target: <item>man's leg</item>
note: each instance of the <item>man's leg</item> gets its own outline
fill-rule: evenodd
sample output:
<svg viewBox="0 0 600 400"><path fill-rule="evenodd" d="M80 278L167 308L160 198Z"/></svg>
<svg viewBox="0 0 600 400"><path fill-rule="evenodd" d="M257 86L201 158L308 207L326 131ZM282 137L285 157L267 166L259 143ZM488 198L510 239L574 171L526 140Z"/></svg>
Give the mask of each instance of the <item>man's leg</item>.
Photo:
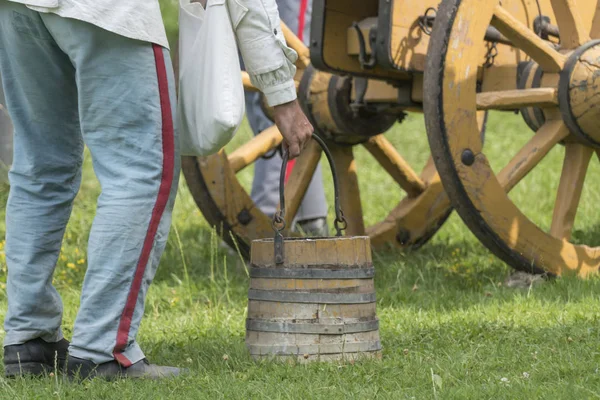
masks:
<svg viewBox="0 0 600 400"><path fill-rule="evenodd" d="M11 184L6 215L6 260L8 268L7 292L8 298L8 309L5 320L5 346L18 345L34 339L42 339L47 342L57 342L61 339L62 301L52 284L52 277L59 254L65 228L70 215L73 200L79 188L83 146L79 125L74 68L67 57L59 48L38 14L21 5L0 0L0 65L7 103L14 125L14 159L9 178Z"/></svg>
<svg viewBox="0 0 600 400"><path fill-rule="evenodd" d="M1 70L0 73L0 183L6 183L8 178L8 171L12 162L12 158L13 148L12 144L13 138L13 127L8 113L6 107L6 103L4 93L1 82Z"/></svg>
<svg viewBox="0 0 600 400"><path fill-rule="evenodd" d="M145 358L136 341L136 337L144 309L145 296L154 276L167 241L180 170L177 138L173 122L175 99L174 77L168 51L158 46L122 37L81 21L64 19L52 14L44 14L43 19L58 43L75 65L79 97L81 126L84 139L91 152L94 168L102 189L88 244L88 268L83 286L80 309L76 319L69 356L99 364L108 363L116 359L121 366L128 367Z"/></svg>
<svg viewBox="0 0 600 400"><path fill-rule="evenodd" d="M279 203L278 186L282 160L279 154L275 154L272 158L267 159L261 158L255 164L255 173L251 195L254 202L266 215L273 215L276 211ZM277 0L281 20L294 32L302 31L302 38L307 44L310 38L310 20L312 0ZM298 211L296 221L308 221L327 217L327 202L324 194L322 173L320 163L308 188L304 199ZM246 101L247 117L254 132L259 133L273 124L264 114L260 105L260 94L246 92Z"/></svg>

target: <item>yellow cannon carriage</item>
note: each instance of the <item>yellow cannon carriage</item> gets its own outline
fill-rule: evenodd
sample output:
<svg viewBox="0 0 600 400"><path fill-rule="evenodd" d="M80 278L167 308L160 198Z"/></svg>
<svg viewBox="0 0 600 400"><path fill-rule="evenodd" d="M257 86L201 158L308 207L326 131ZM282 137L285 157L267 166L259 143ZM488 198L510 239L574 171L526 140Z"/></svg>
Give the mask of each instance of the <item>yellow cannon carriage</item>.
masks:
<svg viewBox="0 0 600 400"><path fill-rule="evenodd" d="M594 1L574 0L444 0L441 4L432 0L314 0L311 42L307 48L286 28L286 40L299 54L297 82L299 97L314 126L330 144L340 178L351 235L369 235L374 246L420 246L436 232L454 207L468 226L486 247L515 269L560 275L569 271L584 276L599 269L600 249L572 239L572 230L589 163L600 144L600 39L600 10ZM209 222L221 229L226 240L237 239L244 253L252 239L271 236L270 219L256 208L235 174L280 145L281 137L274 126L233 151L204 158L184 159L184 171L193 196ZM566 148L550 229L528 218L507 194L538 165L553 147L561 145ZM406 194L384 219L370 226L364 226L354 147L363 146ZM494 172L486 155L483 136L487 110L518 111L530 129L531 138L500 171ZM432 155L422 171L416 172L384 134L409 111L423 111ZM312 143L299 159L286 191L288 219L293 220L322 152Z"/></svg>

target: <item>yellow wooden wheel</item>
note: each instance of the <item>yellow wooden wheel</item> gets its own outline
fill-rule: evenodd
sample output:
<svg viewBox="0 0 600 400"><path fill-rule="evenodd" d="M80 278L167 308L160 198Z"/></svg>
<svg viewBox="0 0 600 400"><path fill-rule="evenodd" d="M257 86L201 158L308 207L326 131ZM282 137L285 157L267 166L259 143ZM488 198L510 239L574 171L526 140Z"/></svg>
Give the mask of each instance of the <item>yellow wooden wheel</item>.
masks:
<svg viewBox="0 0 600 400"><path fill-rule="evenodd" d="M416 172L383 134L398 120L398 114L394 115L364 112L354 113L350 106L352 99L352 80L314 70L310 65L308 49L283 25L286 40L299 54L297 83L301 102L316 129L327 140L338 170L343 211L348 221L347 235L369 235L374 248L391 246L413 247L422 245L438 230L452 211L431 157L420 174ZM271 152L280 145L282 138L276 126L272 126L232 151L223 151L208 157L183 157L183 170L192 195L208 222L220 232L224 240L232 244L234 238L244 256L248 256L251 240L273 236L270 218L258 209L236 175L261 157ZM354 157L354 146L364 146L377 162L403 191L405 195L389 213L387 217L371 226L365 227L357 174L358 166ZM296 214L321 156L321 148L312 140L296 163L285 189L288 228ZM245 86L252 90L249 80L245 75ZM388 196L392 191L387 191L380 196Z"/></svg>
<svg viewBox="0 0 600 400"><path fill-rule="evenodd" d="M428 53L424 87L425 97L424 108L429 139L435 162L453 204L467 225L490 250L514 268L527 271L546 272L558 275L570 272L583 276L597 271L600 264L600 248L573 243L572 230L590 158L600 146L600 85L600 41L593 40L600 38L600 15L596 15L596 2L587 1L561 0L541 1L537 4L557 27L549 24L544 34L532 21L539 14L536 4L513 0L445 0L438 11ZM507 194L539 164L549 151L560 143L565 146L565 155L557 194L547 194L556 198L550 229L545 230L525 215ZM476 111L483 110L522 110L527 123L537 132L498 174L493 171L477 131ZM483 65L489 58L489 48L483 45L485 35L492 29L500 33L505 44L498 45L499 52L513 57L515 70L518 61L522 61L523 71L516 87L501 88L485 80L499 81L498 76L488 72Z"/></svg>

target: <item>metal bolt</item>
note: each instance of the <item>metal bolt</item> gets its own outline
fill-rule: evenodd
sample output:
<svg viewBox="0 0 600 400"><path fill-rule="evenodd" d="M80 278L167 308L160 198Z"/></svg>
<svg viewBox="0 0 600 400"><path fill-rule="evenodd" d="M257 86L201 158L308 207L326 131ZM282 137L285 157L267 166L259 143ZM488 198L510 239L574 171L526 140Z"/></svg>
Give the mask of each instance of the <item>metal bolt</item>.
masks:
<svg viewBox="0 0 600 400"><path fill-rule="evenodd" d="M464 165L470 166L474 163L475 159L475 156L471 149L465 149L462 154L461 156L461 160Z"/></svg>
<svg viewBox="0 0 600 400"><path fill-rule="evenodd" d="M396 237L397 242L402 245L406 245L409 243L410 239L410 232L404 229L400 229L397 234Z"/></svg>
<svg viewBox="0 0 600 400"><path fill-rule="evenodd" d="M237 218L239 223L245 226L246 225L247 225L251 222L253 218L251 214L248 210L244 208L238 215Z"/></svg>

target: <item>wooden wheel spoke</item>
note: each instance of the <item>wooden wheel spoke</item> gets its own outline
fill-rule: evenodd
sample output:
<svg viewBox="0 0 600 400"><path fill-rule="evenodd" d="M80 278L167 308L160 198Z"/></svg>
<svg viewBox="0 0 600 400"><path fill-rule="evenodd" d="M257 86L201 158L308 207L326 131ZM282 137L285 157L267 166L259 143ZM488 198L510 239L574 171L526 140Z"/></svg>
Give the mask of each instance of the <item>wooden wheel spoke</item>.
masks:
<svg viewBox="0 0 600 400"><path fill-rule="evenodd" d="M241 71L242 76L242 80L243 84L245 90L256 92L260 90L254 86L251 81L249 75L246 71Z"/></svg>
<svg viewBox="0 0 600 400"><path fill-rule="evenodd" d="M570 240L571 234L589 163L594 150L578 143L566 143L565 156L559 185L554 210L550 234L559 239Z"/></svg>
<svg viewBox="0 0 600 400"><path fill-rule="evenodd" d="M425 189L426 185L415 171L411 167L400 155L389 141L383 135L379 135L372 138L367 142L362 145L369 151L378 162L386 171L410 197L415 197L422 193Z"/></svg>
<svg viewBox="0 0 600 400"><path fill-rule="evenodd" d="M355 160L353 154L353 148L348 146L342 146L332 145L330 149L336 166L338 177L340 193L340 201L342 210L348 223L348 227L346 231L346 235L355 236L365 235L365 228L364 224L360 193Z"/></svg>
<svg viewBox="0 0 600 400"><path fill-rule="evenodd" d="M544 124L530 140L502 170L497 176L499 182L508 194L542 159L543 159L554 146L570 133L562 121L552 120Z"/></svg>
<svg viewBox="0 0 600 400"><path fill-rule="evenodd" d="M542 67L545 72L560 72L565 64L565 57L553 48L550 43L541 38L525 25L512 15L504 8L498 5L495 9L491 24L510 40L517 47L523 50L537 62Z"/></svg>
<svg viewBox="0 0 600 400"><path fill-rule="evenodd" d="M532 107L530 106L544 107L557 106L558 102L557 89L551 88L535 88L531 89L498 91L478 93L476 96L477 110L487 110L494 109L498 110L507 109L518 109L524 107Z"/></svg>
<svg viewBox="0 0 600 400"><path fill-rule="evenodd" d="M304 68L308 67L310 64L310 53L309 49L294 33L285 23L281 22L281 28L283 32L287 45L298 53L298 59L299 67Z"/></svg>
<svg viewBox="0 0 600 400"><path fill-rule="evenodd" d="M265 130L237 149L227 156L231 169L236 173L242 170L270 151L277 147L282 142L283 138L278 129L275 125Z"/></svg>
<svg viewBox="0 0 600 400"><path fill-rule="evenodd" d="M286 213L285 216L286 226L291 227L292 222L296 216L300 206L320 160L322 151L317 142L311 140L305 149L298 158L289 177L289 181L285 186Z"/></svg>
<svg viewBox="0 0 600 400"><path fill-rule="evenodd" d="M600 38L600 2L598 2L595 9L590 32L590 35L592 39L596 39Z"/></svg>
<svg viewBox="0 0 600 400"><path fill-rule="evenodd" d="M559 30L561 47L565 49L573 49L582 45L591 39L586 31L580 14L576 4L576 0L551 0L552 6Z"/></svg>

